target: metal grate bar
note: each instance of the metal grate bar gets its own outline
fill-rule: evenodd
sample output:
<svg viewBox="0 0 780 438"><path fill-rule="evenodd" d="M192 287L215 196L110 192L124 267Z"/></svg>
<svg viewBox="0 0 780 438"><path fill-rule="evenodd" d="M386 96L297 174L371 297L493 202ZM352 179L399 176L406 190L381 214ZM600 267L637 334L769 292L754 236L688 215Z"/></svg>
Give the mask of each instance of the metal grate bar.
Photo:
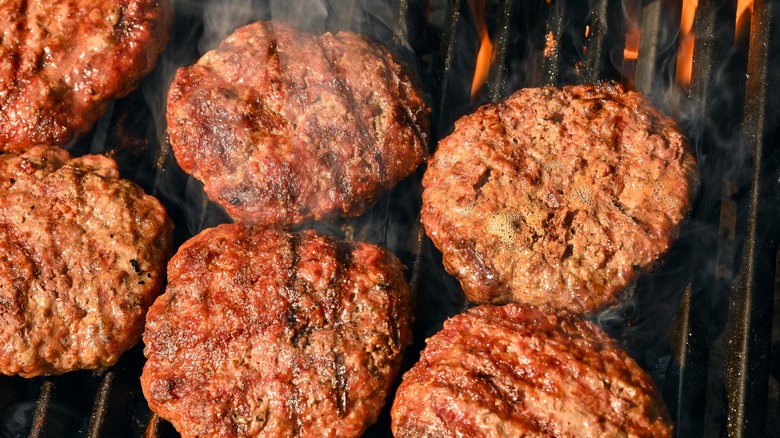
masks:
<svg viewBox="0 0 780 438"><path fill-rule="evenodd" d="M609 0L597 0L591 3L590 17L591 17L589 25L590 29L588 37L587 51L585 54L585 71L582 78L586 83L591 83L603 78L607 54L607 47L606 40L608 29L608 8Z"/></svg>
<svg viewBox="0 0 780 438"><path fill-rule="evenodd" d="M45 430L46 416L50 401L53 394L55 385L52 380L47 380L42 384L36 405L36 407L29 436L31 438L37 438L46 436Z"/></svg>
<svg viewBox="0 0 780 438"><path fill-rule="evenodd" d="M502 0L500 13L497 18L498 24L498 35L495 37L496 41L496 47L494 57L494 61L491 65L488 78L488 88L490 101L496 101L503 97L506 80L506 61L507 45L509 44L510 20L512 13L512 0Z"/></svg>
<svg viewBox="0 0 780 438"><path fill-rule="evenodd" d="M774 283L774 271L778 242L777 220L779 199L778 180L779 152L773 143L778 138L770 139L770 135L779 136L771 131L777 121L778 97L767 92L780 85L777 56L780 52L780 33L776 16L780 11L780 2L771 0L757 0L755 4L751 25L743 129L746 144L752 152L753 165L749 195L749 206L742 266L731 294L729 309L728 345L726 362L727 434L736 438L761 436L765 434L769 359Z"/></svg>
<svg viewBox="0 0 780 438"><path fill-rule="evenodd" d="M676 41L679 28L681 9L681 0L668 1L664 0L655 0L643 5L642 11L640 41L636 77L636 90L652 96L653 91L665 88L665 79L660 73L665 70L674 71L663 67L669 62L675 63L674 57L669 55L676 54L676 50L669 50L670 47L677 47Z"/></svg>
<svg viewBox="0 0 780 438"><path fill-rule="evenodd" d="M566 0L558 0L547 6L549 7L548 14L545 37L548 38L552 37L552 44L546 49L542 67L542 85L548 85L557 86L560 79L561 55L562 40L565 30L566 19L568 6Z"/></svg>
<svg viewBox="0 0 780 438"><path fill-rule="evenodd" d="M108 400L113 387L113 383L115 374L112 370L105 373L101 381L96 394L93 408L90 420L89 428L87 436L90 438L96 438L101 436L101 430L106 419L107 415Z"/></svg>
<svg viewBox="0 0 780 438"><path fill-rule="evenodd" d="M715 390L707 395L707 387L711 338L707 323L711 305L719 301L711 297L725 294L724 287L716 280L715 263L708 263L708 259L717 252L719 212L723 172L708 166L701 170L701 179L707 182L700 187L692 221L697 224L690 240L695 249L691 253L691 282L685 293L675 320L677 331L673 340L675 363L671 364L666 384L669 407L676 422L675 435L681 437L703 435L707 401L711 398L717 398L719 391ZM697 9L693 32L700 36L696 39L691 86L691 103L697 118L692 122L691 139L696 148L710 157L717 156L715 162L727 162L712 145L716 143L712 132L705 127L704 120L717 120L723 114L716 114L723 102L718 102L720 94L714 92L713 81L717 68L726 65L732 41L715 38L734 34L734 7L721 2L701 1Z"/></svg>
<svg viewBox="0 0 780 438"><path fill-rule="evenodd" d="M449 80L452 74L456 43L457 28L461 17L461 11L463 4L463 0L455 0L450 4L448 4L448 12L443 31L440 54L443 62L442 69L440 74L439 95L439 108L448 108L451 100L451 94L449 90L450 85ZM448 124L444 117L449 111L439 111L439 118L437 126L439 131Z"/></svg>

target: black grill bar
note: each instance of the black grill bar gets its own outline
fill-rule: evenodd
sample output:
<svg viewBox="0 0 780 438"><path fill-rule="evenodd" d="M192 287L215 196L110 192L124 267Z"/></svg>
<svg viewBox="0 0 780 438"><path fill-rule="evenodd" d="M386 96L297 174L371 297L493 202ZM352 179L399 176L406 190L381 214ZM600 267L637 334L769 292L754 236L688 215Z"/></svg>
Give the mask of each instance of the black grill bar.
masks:
<svg viewBox="0 0 780 438"><path fill-rule="evenodd" d="M53 394L55 385L52 380L48 380L42 383L36 406L29 437L32 438L38 438L46 436L45 426L49 404Z"/></svg>
<svg viewBox="0 0 780 438"><path fill-rule="evenodd" d="M455 92L451 88L451 79L453 74L457 37L457 31L461 17L461 11L463 7L463 0L455 0L447 5L447 12L442 35L440 52L441 66L437 80L436 89L438 92L438 98L436 101L439 105L438 109L445 108L452 108L455 100L454 96ZM439 117L433 122L437 122L434 126L435 131L440 131L448 127L453 120L452 115L445 111L438 111Z"/></svg>
<svg viewBox="0 0 780 438"><path fill-rule="evenodd" d="M494 38L496 42L494 54L494 62L491 63L488 79L488 83L489 97L490 101L497 101L504 95L506 82L506 57L509 40L510 25L512 12L512 0L502 0L499 13L496 19L498 24L497 33Z"/></svg>
<svg viewBox="0 0 780 438"><path fill-rule="evenodd" d="M707 387L712 339L723 327L713 329L712 306L722 301L712 297L725 296L727 290L723 282L716 280L715 263L708 263L717 252L723 172L704 166L701 177L702 182L693 210L691 240L694 249L691 253L691 282L684 294L675 322L676 332L671 340L675 361L670 365L665 386L669 408L676 423L675 433L677 437L702 436L707 407L718 410L721 398L717 387L708 392ZM715 88L715 72L729 62L728 55L733 44L735 7L727 2L701 1L697 9L694 24L696 40L693 62L691 89L691 105L695 119L689 124L692 145L700 154L715 162L729 162L714 146L717 136L704 126L705 120L718 120L727 111Z"/></svg>
<svg viewBox="0 0 780 438"><path fill-rule="evenodd" d="M109 371L104 374L95 397L93 410L90 419L89 427L87 435L90 438L96 438L101 436L101 430L106 419L108 408L109 397L112 390L115 373L114 371Z"/></svg>
<svg viewBox="0 0 780 438"><path fill-rule="evenodd" d="M777 20L780 16L780 3L772 0L759 0L754 3L746 84L743 131L746 144L752 153L752 165L747 224L741 269L732 291L729 307L728 344L726 369L727 427L728 436L737 438L762 436L766 432L767 396L773 303L775 259L778 247L778 232L777 221L779 210L778 169L780 158L777 142L780 136L778 132L778 106L777 88L780 84L780 60L780 31Z"/></svg>
<svg viewBox="0 0 780 438"><path fill-rule="evenodd" d="M583 78L583 82L592 83L604 78L605 74L605 65L608 54L606 41L608 29L608 12L609 0L596 0L591 2L591 6L587 47L587 51L585 54L585 62ZM617 37L613 31L612 36Z"/></svg>
<svg viewBox="0 0 780 438"><path fill-rule="evenodd" d="M545 39L552 37L552 41L546 40L546 47L543 59L541 85L547 85L556 86L559 82L561 66L561 60L562 42L566 29L567 10L571 8L567 4L569 0L559 0L548 4L548 16L546 28Z"/></svg>
<svg viewBox="0 0 780 438"><path fill-rule="evenodd" d="M636 89L652 97L656 91L664 89L669 85L669 79L662 74L663 71L675 71L667 66L675 63L676 50L669 48L676 48L677 34L679 28L682 0L654 0L643 4L642 8L640 41L636 75Z"/></svg>

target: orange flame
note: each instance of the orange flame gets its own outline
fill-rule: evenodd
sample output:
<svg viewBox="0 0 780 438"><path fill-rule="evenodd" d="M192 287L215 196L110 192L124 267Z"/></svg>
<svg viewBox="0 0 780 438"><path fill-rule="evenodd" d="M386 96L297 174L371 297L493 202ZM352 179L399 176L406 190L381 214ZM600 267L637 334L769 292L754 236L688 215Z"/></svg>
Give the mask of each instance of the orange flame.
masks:
<svg viewBox="0 0 780 438"><path fill-rule="evenodd" d="M683 0L682 8L680 33L678 50L676 75L678 83L685 86L689 85L691 81L695 35L693 28L695 13L698 6L698 0Z"/></svg>
<svg viewBox="0 0 780 438"><path fill-rule="evenodd" d="M623 55L624 60L636 60L638 57L640 37L640 29L638 25L633 21L629 21L629 26L628 31L626 35L626 42Z"/></svg>
<svg viewBox="0 0 780 438"><path fill-rule="evenodd" d="M489 36L485 18L485 0L469 0L468 2L475 20L480 41L480 45L476 61L476 65L471 90L471 99L473 100L479 93L483 84L487 81L490 66L492 59L493 46Z"/></svg>
<svg viewBox="0 0 780 438"><path fill-rule="evenodd" d="M735 36L735 40L739 39L740 34L747 30L753 10L753 0L738 0L737 5L736 15ZM747 13L750 12L750 15Z"/></svg>

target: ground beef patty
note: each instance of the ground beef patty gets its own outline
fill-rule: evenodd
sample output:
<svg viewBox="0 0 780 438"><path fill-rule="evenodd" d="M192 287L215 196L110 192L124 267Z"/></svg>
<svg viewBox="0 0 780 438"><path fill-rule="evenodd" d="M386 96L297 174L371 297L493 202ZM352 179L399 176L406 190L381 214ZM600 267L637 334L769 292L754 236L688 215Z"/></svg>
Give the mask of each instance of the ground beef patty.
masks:
<svg viewBox="0 0 780 438"><path fill-rule="evenodd" d="M184 437L209 436L329 436L358 437L377 417L400 366L402 349L410 342L410 294L399 260L385 249L366 243L337 241L310 231L295 233L231 223L206 230L185 243L169 263L169 282L166 292L151 306L144 335L146 362L141 379L142 388L152 410L171 422Z"/></svg>
<svg viewBox="0 0 780 438"><path fill-rule="evenodd" d="M132 182L121 179L115 161L103 156L84 156L73 160L63 149L37 146L20 155L11 153L0 154L0 373L29 377L113 365L121 353L140 341L146 311L163 288L165 279L165 264L169 255L172 225L162 205Z"/></svg>
<svg viewBox="0 0 780 438"><path fill-rule="evenodd" d="M241 28L222 42L219 48L206 54L195 65L178 70L168 96L168 134L178 162L184 170L204 182L207 195L223 206L232 217L240 221L286 225L333 215L358 216L373 203L382 192L413 172L427 154L429 109L411 83L409 74L395 61L387 50L363 36L347 32L319 35L301 34L281 23L259 22Z"/></svg>
<svg viewBox="0 0 780 438"><path fill-rule="evenodd" d="M474 308L445 322L443 330L428 339L418 363L404 375L391 412L394 437L511 437L534 436L567 437L671 437L672 426L664 404L651 379L619 346L595 325L563 310L544 310L525 304L509 304L502 307L485 305Z"/></svg>
<svg viewBox="0 0 780 438"><path fill-rule="evenodd" d="M166 41L171 14L165 0L5 0L0 3L0 151L26 148L36 144L66 145L79 135L90 130L95 121L105 112L109 100L125 96L136 86L141 76L151 70Z"/></svg>
<svg viewBox="0 0 780 438"><path fill-rule="evenodd" d="M616 303L618 293L641 271L650 268L668 248L688 210L696 180L696 162L674 121L658 112L642 94L625 91L618 83L608 82L592 85L568 86L562 90L551 87L522 89L503 101L485 106L456 122L454 132L440 142L424 176L422 220L428 235L442 252L444 265L460 282L468 298L475 302L548 304L578 312L589 312Z"/></svg>

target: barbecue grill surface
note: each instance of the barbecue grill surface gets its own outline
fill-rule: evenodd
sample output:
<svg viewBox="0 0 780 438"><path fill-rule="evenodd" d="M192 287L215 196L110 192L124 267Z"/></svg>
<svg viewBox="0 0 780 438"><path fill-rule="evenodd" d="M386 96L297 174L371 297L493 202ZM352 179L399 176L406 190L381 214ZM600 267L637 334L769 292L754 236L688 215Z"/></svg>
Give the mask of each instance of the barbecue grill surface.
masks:
<svg viewBox="0 0 780 438"><path fill-rule="evenodd" d="M675 75L681 1L556 0L532 2L485 0L486 23L495 49L487 80L473 100L469 94L479 45L477 27L467 0L403 0L390 6L380 0L308 1L298 10L283 1L231 1L181 0L174 3L175 18L172 38L157 67L129 97L114 102L94 130L71 149L73 154L105 153L117 158L123 177L131 179L162 200L175 223L174 247L202 229L230 221L226 213L205 198L200 184L179 170L165 139L164 104L168 86L177 67L191 64L238 26L260 19L284 20L311 32L349 30L367 34L388 47L417 74L432 110L432 143L451 132L454 120L481 104L507 96L519 87L583 83L612 78L647 94L656 105L680 121L700 161L700 187L691 217L660 269L634 283L630 301L595 318L653 378L662 391L679 436L779 436L780 346L771 332L780 330L780 319L773 310L780 196L778 172L780 135L780 1L755 1L749 31L735 32L735 3L699 2L693 29L696 35L691 85L678 85ZM176 437L175 430L150 412L140 390L139 378L144 361L141 345L124 354L117 365L109 369L30 379L0 376L0 435L5 437L142 436ZM360 218L305 225L340 237L379 243L394 252L405 264L415 300L414 346L408 351L403 370L413 365L426 337L436 332L446 318L468 307L456 282L443 271L440 255L423 235L419 222L421 169L378 200L377 204ZM624 58L626 37L635 26L641 31L637 59ZM370 437L389 436L389 399L379 421L365 433Z"/></svg>

